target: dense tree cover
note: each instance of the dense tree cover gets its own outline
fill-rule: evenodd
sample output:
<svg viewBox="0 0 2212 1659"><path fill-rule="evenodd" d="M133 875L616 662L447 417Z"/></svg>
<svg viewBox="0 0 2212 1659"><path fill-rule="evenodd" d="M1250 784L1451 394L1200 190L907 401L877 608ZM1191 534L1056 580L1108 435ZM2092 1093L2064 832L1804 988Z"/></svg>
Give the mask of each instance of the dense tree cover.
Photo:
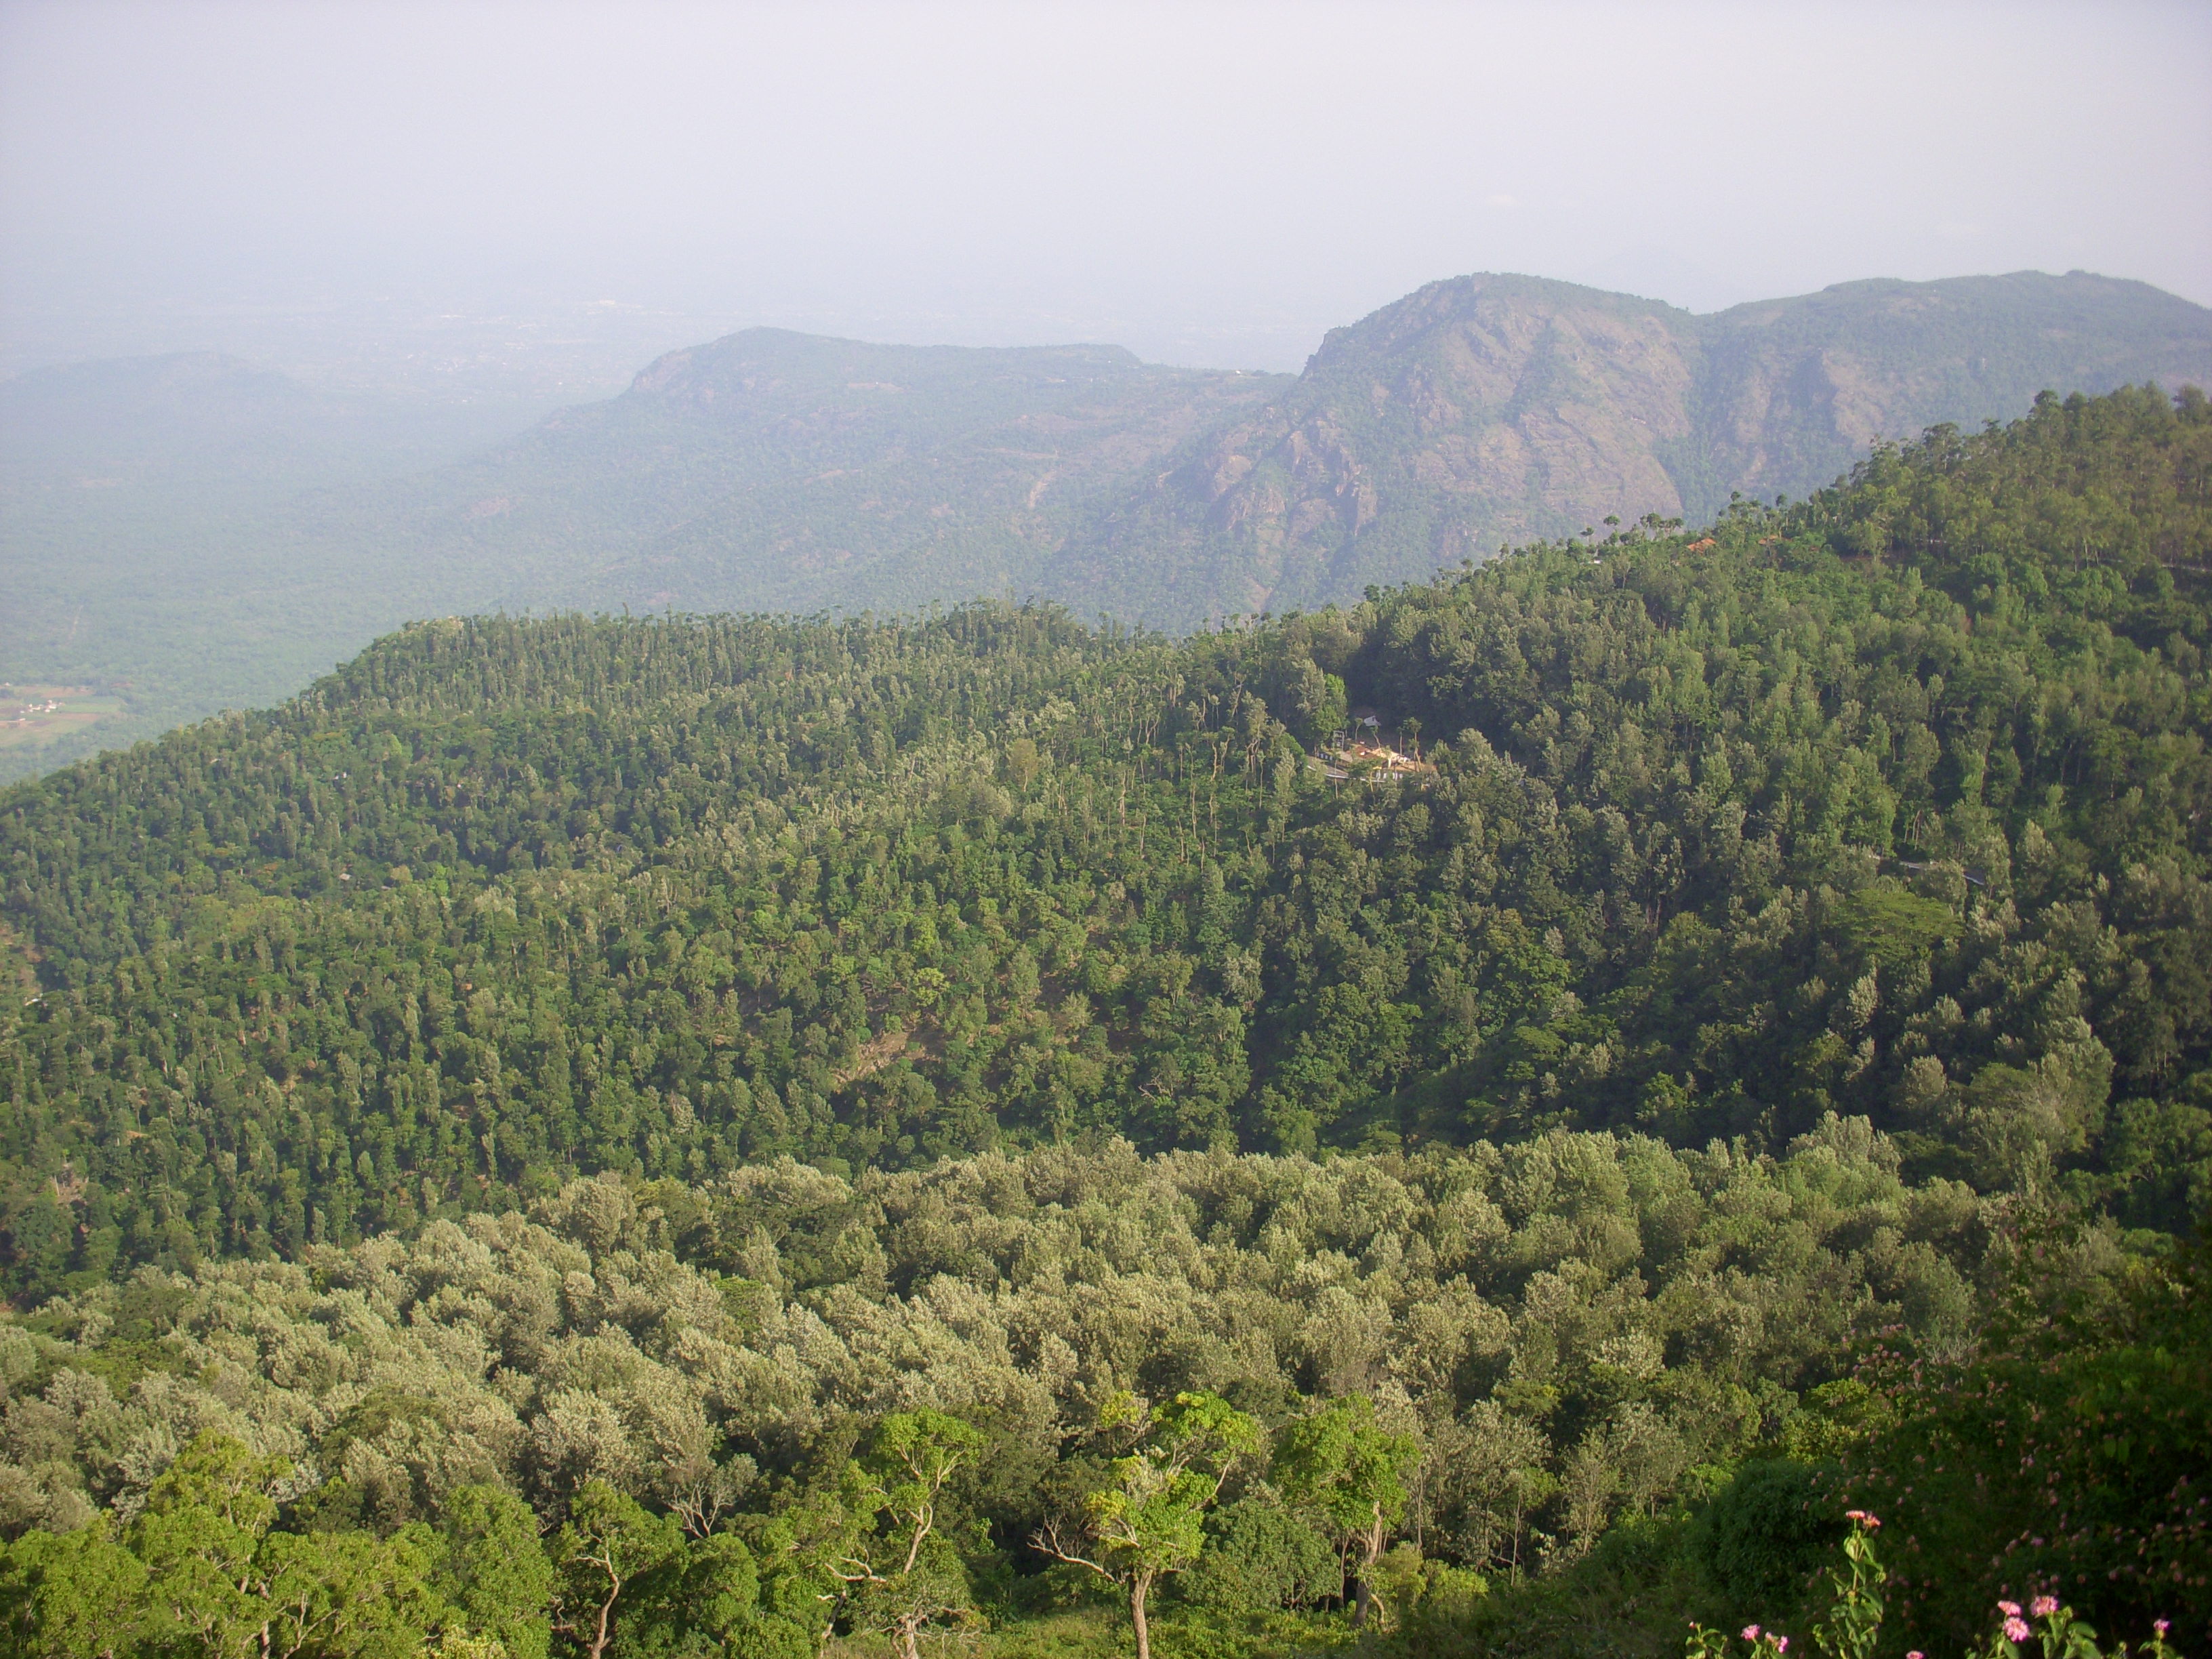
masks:
<svg viewBox="0 0 2212 1659"><path fill-rule="evenodd" d="M431 1222L416 1238L306 1247L301 1260L145 1268L0 1322L1 1619L33 1654L258 1651L379 1652L813 1655L824 1641L884 1642L905 1658L953 1632L1010 1655L1097 1577L1122 1612L1092 1620L1064 1650L1253 1651L1340 1642L1358 1624L1414 1651L1672 1652L1687 1616L1799 1632L1837 1611L1809 1580L1841 1534L1847 1504L1881 1504L1893 1568L1882 1655L1964 1650L1997 1597L2060 1592L2110 1633L2173 1620L2188 1651L2212 1628L2202 1493L2211 1472L2200 1376L2211 1251L2130 1262L2109 1231L1951 1183L1905 1184L1895 1149L1861 1121L1832 1120L1778 1158L1555 1129L1522 1145L1333 1158L1051 1148L844 1179L787 1159L701 1187L600 1176L512 1213Z"/></svg>
<svg viewBox="0 0 2212 1659"><path fill-rule="evenodd" d="M583 1181L519 1213L430 1223L416 1239L307 1246L299 1260L147 1268L0 1324L0 1531L26 1539L8 1559L19 1618L55 1549L90 1551L130 1583L165 1583L163 1527L210 1528L208 1482L251 1497L224 1499L225 1589L117 1589L156 1624L213 1596L233 1628L267 1618L270 1600L360 1603L368 1592L257 1589L290 1571L374 1577L397 1625L499 1636L513 1651L589 1650L605 1611L624 1652L664 1651L711 1602L716 1632L799 1655L826 1628L914 1632L957 1615L1000 1622L1081 1588L1041 1570L1046 1549L1099 1566L1139 1607L1147 1591L1232 1614L1347 1601L1402 1599L1468 1568L1504 1576L1586 1555L1614 1520L1657 1511L1785 1428L1820 1433L1853 1337L1894 1328L1939 1346L1960 1340L2011 1201L1900 1181L1894 1152L1863 1125L1835 1121L1777 1160L1727 1148L1680 1153L1648 1137L1553 1132L1522 1145L1333 1159L1048 1148L848 1180L786 1160L704 1187ZM348 1540L327 1559L301 1553L314 1539Z"/></svg>
<svg viewBox="0 0 2212 1659"><path fill-rule="evenodd" d="M2212 1395L2204 1384L2212 1360L2212 1237L2113 1285L2075 1286L2054 1297L2050 1267L2067 1241L2029 1233L2010 1276L2016 1285L1971 1352L1946 1353L1909 1340L1876 1346L1861 1371L1894 1405L1895 1419L1881 1434L1849 1447L1838 1489L1887 1519L1894 1598L1917 1626L1964 1647L1988 1613L1974 1592L1990 1579L2044 1589L2118 1613L2139 1628L2162 1616L2180 1622L2192 1643L2212 1632ZM1978 1570L1966 1576L1951 1570L1962 1559Z"/></svg>
<svg viewBox="0 0 2212 1659"><path fill-rule="evenodd" d="M1658 525L1528 553L1339 612L1176 642L1082 629L1049 611L981 607L919 622L478 620L412 627L278 711L208 723L0 797L9 973L25 989L0 1030L7 1272L19 1293L43 1294L135 1265L280 1251L516 1203L594 1169L698 1180L785 1152L848 1170L1103 1130L1147 1146L1382 1147L1601 1126L1777 1149L1838 1110L1894 1133L1909 1167L1994 1192L2057 1183L2140 1228L2181 1230L2212 1190L2212 921L2205 885L2207 405L2143 392L2045 405L2016 427L1883 452L1840 489L1784 512L1740 507L1694 539ZM1304 754L1348 706L1369 706L1430 753L1434 774L1334 784Z"/></svg>

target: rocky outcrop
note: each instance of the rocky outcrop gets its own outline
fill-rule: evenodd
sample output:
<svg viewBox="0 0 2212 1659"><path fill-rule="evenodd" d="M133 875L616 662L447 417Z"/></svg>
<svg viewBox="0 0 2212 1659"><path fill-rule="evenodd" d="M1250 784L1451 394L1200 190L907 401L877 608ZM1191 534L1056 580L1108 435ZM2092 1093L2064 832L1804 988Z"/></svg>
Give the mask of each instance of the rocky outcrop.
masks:
<svg viewBox="0 0 2212 1659"><path fill-rule="evenodd" d="M2043 388L2094 392L2152 378L2171 386L2212 378L2212 313L2138 283L2028 274L1928 283L1864 282L1700 318L1656 302L1528 277L1480 275L1434 283L1326 339L1295 385L1265 407L1214 431L1069 545L1050 574L1050 586L1107 608L1168 624L1208 614L1306 608L1492 554L1500 546L1653 514L1700 520L1726 505L1731 493L1800 495L1834 480L1881 438L1911 438L1931 423L2018 416Z"/></svg>

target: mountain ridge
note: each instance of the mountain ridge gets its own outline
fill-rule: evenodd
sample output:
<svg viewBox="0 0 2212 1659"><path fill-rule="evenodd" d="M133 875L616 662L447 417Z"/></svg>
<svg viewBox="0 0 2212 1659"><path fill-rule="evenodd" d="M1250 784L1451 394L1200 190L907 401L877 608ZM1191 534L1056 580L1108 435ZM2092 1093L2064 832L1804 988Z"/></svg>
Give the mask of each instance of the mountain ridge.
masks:
<svg viewBox="0 0 2212 1659"><path fill-rule="evenodd" d="M619 398L560 412L495 454L441 475L430 501L415 507L410 529L458 558L524 559L532 581L562 582L554 603L675 605L683 609L812 609L826 600L884 609L1021 584L1061 539L1101 471L1116 482L1183 441L1218 408L1257 398L1270 378L1146 365L1119 346L973 348L890 346L772 330L750 330L657 357ZM575 520L586 520L598 538L589 562L550 574L531 556ZM509 582L495 599L522 609L547 603L541 591ZM854 592L854 574L866 572L871 591Z"/></svg>
<svg viewBox="0 0 2212 1659"><path fill-rule="evenodd" d="M1881 439L1907 441L1929 426L2017 416L2042 389L2099 393L2134 380L2202 381L2212 370L2212 313L2137 283L2030 273L1917 284L1879 278L1698 317L1661 302L1548 279L1480 273L1435 283L1326 337L1287 396L1244 423L1224 428L1148 495L1140 493L1054 574L1056 587L1087 586L1097 602L1125 611L1181 574L1162 568L1170 559L1206 570L1214 613L1302 608L1352 598L1368 585L1411 580L1513 542L1573 533L1608 516L1708 518L1736 493L1801 495L1833 481Z"/></svg>

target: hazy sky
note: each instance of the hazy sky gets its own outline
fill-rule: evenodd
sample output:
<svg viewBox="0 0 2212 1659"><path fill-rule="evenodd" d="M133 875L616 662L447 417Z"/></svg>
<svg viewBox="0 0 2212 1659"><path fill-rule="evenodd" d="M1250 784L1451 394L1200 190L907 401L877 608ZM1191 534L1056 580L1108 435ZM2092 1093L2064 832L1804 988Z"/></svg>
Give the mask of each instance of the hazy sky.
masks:
<svg viewBox="0 0 2212 1659"><path fill-rule="evenodd" d="M256 308L405 301L518 312L605 300L727 324L771 322L887 339L1001 343L1106 337L1170 361L1294 368L1321 334L1437 276L1498 268L1595 281L1704 308L1860 277L2087 267L2212 302L2212 4L2197 3L1628 4L848 4L284 3L0 0L0 331L16 356L97 315L112 337L148 349L227 315L249 351Z"/></svg>

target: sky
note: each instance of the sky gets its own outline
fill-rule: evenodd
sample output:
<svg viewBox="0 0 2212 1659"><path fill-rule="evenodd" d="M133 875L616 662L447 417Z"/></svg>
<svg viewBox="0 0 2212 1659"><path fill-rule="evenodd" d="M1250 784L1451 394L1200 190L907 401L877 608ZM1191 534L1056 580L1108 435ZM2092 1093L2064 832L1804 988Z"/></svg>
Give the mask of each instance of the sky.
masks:
<svg viewBox="0 0 2212 1659"><path fill-rule="evenodd" d="M1858 278L2087 268L2212 303L2212 3L1883 3L1361 4L732 4L180 0L0 0L0 364L214 345L268 360L371 352L363 342L497 317L514 327L468 337L484 353L595 339L609 364L732 327L765 323L883 340L992 344L1110 339L1159 362L1296 369L1321 337L1431 280L1484 269L1567 277L1709 309Z"/></svg>

